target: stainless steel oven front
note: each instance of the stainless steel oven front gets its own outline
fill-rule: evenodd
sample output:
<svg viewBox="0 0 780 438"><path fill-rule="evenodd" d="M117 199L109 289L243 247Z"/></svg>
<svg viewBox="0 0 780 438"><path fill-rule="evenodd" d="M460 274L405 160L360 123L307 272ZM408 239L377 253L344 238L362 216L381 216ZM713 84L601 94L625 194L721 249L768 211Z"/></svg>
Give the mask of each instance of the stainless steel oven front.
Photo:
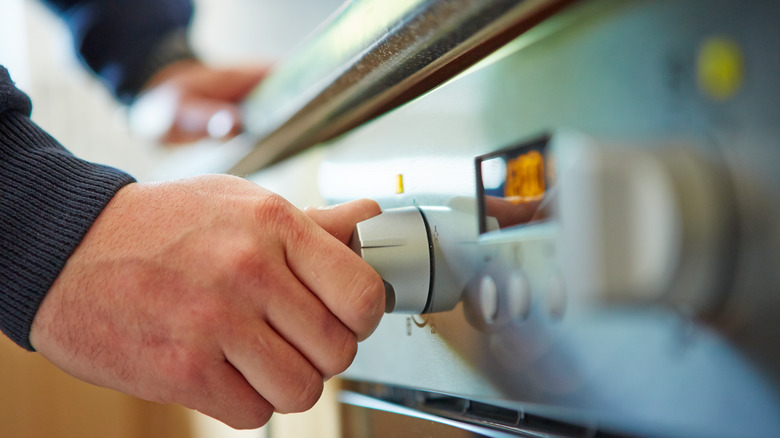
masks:
<svg viewBox="0 0 780 438"><path fill-rule="evenodd" d="M301 180L305 168L315 171L310 188L328 204L363 197L376 198L386 212L360 226L351 243L386 279L390 308L373 337L361 344L355 362L344 375L342 428L346 437L470 436L780 436L780 400L778 396L780 312L780 53L779 3L768 1L687 0L683 1L596 0L571 2L483 2L492 6L443 30L425 20L481 2L417 2L404 22L430 43L411 54L398 50L404 27L387 26L376 43L353 59L376 61L381 69L358 68L342 78L349 93L348 78L370 81L352 95L313 93L333 108L317 116L315 97L278 120L263 116L274 90L248 100L248 113L258 118L256 135L265 139L234 168L243 173L313 145L318 146L251 177L262 183L285 174ZM447 52L447 62L424 62ZM474 24L492 11L491 20Z"/></svg>

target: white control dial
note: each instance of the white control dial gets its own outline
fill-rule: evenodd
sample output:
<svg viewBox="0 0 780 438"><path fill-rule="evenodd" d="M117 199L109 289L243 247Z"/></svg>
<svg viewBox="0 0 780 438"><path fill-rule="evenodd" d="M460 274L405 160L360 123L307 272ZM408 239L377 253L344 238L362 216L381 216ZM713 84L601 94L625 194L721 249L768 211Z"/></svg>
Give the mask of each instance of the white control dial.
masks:
<svg viewBox="0 0 780 438"><path fill-rule="evenodd" d="M428 227L420 210L414 206L386 211L375 217L358 224L349 243L353 250L365 260L378 272L385 282L386 294L386 312L409 313L422 313L426 310L430 296L432 260Z"/></svg>
<svg viewBox="0 0 780 438"><path fill-rule="evenodd" d="M426 313L446 311L454 308L461 299L465 284L480 270L481 258L476 241L478 236L476 210L460 207L409 207L390 209L357 225L349 246L372 266L385 281L386 295L386 311L396 313Z"/></svg>

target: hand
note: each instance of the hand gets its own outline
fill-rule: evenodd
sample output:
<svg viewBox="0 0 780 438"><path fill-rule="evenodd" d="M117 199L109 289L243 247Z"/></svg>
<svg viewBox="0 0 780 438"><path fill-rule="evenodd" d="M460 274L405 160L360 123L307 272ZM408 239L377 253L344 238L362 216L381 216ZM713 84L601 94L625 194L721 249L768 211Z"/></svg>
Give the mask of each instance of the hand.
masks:
<svg viewBox="0 0 780 438"><path fill-rule="evenodd" d="M207 138L226 139L234 136L242 131L241 114L238 105L257 85L267 73L267 67L249 67L222 69L214 68L197 61L182 61L168 66L153 76L142 93L130 109L129 125L131 129L136 135L169 144L188 143Z"/></svg>
<svg viewBox="0 0 780 438"><path fill-rule="evenodd" d="M266 423L272 412L297 412L310 408L320 396L324 380L346 369L356 355L357 343L373 332L384 310L384 289L380 277L344 244L356 223L380 213L376 203L361 200L328 210L309 210L310 218L283 199L243 179L225 176L211 176L158 184L132 184L122 189L102 212L53 285L36 315L31 332L31 345L57 366L81 380L161 403L177 402L216 418L236 428L256 428Z"/></svg>

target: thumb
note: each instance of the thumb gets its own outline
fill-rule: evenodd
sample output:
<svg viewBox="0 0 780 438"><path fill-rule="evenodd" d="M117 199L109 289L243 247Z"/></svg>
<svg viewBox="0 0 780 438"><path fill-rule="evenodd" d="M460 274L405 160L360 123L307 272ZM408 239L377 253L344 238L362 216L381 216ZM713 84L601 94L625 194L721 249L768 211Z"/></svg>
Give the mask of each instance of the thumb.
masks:
<svg viewBox="0 0 780 438"><path fill-rule="evenodd" d="M381 213L381 209L375 201L366 199L362 199L330 207L320 208L307 208L303 211L322 228L345 244L348 243L357 223L368 219Z"/></svg>

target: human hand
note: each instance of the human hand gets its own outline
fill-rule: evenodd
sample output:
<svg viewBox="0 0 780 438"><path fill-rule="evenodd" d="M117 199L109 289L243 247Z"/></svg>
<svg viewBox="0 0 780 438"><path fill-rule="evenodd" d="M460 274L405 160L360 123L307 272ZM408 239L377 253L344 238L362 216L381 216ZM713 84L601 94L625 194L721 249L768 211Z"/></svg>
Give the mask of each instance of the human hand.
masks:
<svg viewBox="0 0 780 438"><path fill-rule="evenodd" d="M344 244L356 223L380 213L378 205L370 201L358 201L327 210L298 211L282 198L238 177L211 176L158 184L131 184L120 190L98 218L53 285L35 317L30 337L33 346L58 367L82 380L149 400L165 403L176 402L216 418L236 428L256 428L267 422L273 411L284 413L306 410L320 397L324 379L344 371L356 355L357 343L373 332L384 310L384 286L378 275Z"/></svg>
<svg viewBox="0 0 780 438"><path fill-rule="evenodd" d="M251 90L260 82L267 72L267 67L250 66L237 68L215 68L197 61L188 60L171 64L155 74L147 84L144 91L132 105L129 114L130 129L138 136L169 144L188 143L207 138L226 139L234 136L242 131L241 114L238 105Z"/></svg>

